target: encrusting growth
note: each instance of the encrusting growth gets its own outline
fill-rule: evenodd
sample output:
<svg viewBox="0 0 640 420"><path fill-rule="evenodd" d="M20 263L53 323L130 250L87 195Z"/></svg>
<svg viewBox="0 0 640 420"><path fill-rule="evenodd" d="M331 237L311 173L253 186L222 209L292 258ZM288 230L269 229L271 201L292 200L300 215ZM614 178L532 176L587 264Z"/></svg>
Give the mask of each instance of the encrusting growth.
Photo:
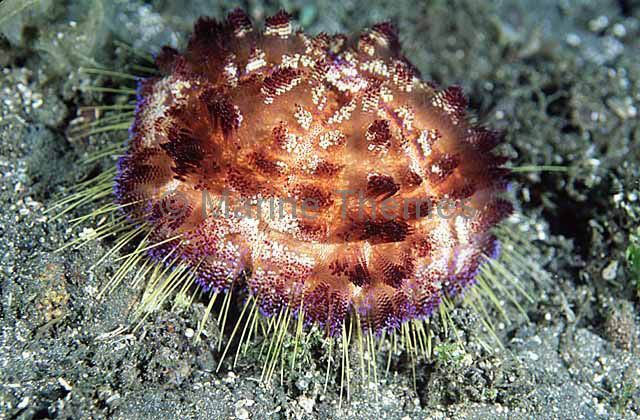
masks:
<svg viewBox="0 0 640 420"><path fill-rule="evenodd" d="M293 31L289 16L283 11L267 19L264 31L256 30L245 13L236 9L223 23L209 18L199 19L184 53L165 46L155 60L161 74L141 80L128 149L118 163L115 188L118 204L131 223L147 225L146 252L158 261L173 260L205 290L221 293L237 286L252 296L261 312L269 317L288 307L291 316L304 312L304 323L317 323L331 336L342 333L346 317L357 314L362 327L377 333L398 328L406 321L429 317L445 298L458 295L474 283L485 259L497 255L497 240L490 231L513 211L510 203L499 196L506 186L505 159L491 152L502 139L496 132L469 123L465 115L467 101L459 87L442 89L421 80L415 67L402 55L395 29L388 23L377 24L357 38L322 34L313 36Z"/></svg>

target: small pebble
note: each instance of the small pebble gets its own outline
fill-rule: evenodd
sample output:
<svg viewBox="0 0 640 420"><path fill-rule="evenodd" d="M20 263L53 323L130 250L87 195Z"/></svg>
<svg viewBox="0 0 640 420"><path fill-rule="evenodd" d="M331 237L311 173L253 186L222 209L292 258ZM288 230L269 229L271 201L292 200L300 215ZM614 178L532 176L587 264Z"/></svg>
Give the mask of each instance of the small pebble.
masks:
<svg viewBox="0 0 640 420"><path fill-rule="evenodd" d="M609 281L615 279L617 273L618 261L614 260L611 262L603 269L602 274L603 279Z"/></svg>
<svg viewBox="0 0 640 420"><path fill-rule="evenodd" d="M185 336L190 339L191 338L195 335L195 331L191 328L187 328L185 331Z"/></svg>
<svg viewBox="0 0 640 420"><path fill-rule="evenodd" d="M248 410L242 407L243 408L240 408L236 409L235 413L237 418L240 419L248 419L250 416Z"/></svg>

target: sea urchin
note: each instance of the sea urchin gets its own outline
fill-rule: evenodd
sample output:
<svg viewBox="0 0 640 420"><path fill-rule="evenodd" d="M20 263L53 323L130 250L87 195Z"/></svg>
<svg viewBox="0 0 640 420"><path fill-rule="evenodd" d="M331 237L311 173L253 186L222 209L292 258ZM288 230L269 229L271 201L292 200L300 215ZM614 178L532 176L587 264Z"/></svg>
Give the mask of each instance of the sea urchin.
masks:
<svg viewBox="0 0 640 420"><path fill-rule="evenodd" d="M131 222L148 226L149 255L158 260L178 259L203 289L221 293L237 287L252 296L263 314L272 315L285 307L336 336L349 316L356 315L364 327L376 332L394 328L408 320L428 318L444 297L459 294L473 283L481 263L496 252L497 242L490 230L511 212L511 204L500 196L506 185L505 159L491 152L502 139L496 132L471 124L466 116L467 101L459 87L439 89L432 83L422 81L415 67L402 55L396 31L390 23L379 23L358 37L294 32L288 14L281 12L267 19L264 31L255 30L246 13L236 9L224 22L200 17L184 53L166 46L155 59L161 75L141 80L128 150L119 162L116 180L117 203Z"/></svg>

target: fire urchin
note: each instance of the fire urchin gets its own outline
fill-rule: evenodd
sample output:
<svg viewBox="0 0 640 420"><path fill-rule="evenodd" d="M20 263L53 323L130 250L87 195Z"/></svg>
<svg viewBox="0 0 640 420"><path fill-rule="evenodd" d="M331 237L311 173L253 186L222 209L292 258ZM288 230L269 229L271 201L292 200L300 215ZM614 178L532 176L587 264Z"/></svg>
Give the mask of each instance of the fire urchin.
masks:
<svg viewBox="0 0 640 420"><path fill-rule="evenodd" d="M266 19L265 30L256 30L243 10L235 10L223 22L200 17L184 53L165 46L153 62L159 71L139 81L137 90L111 89L107 91L137 94L134 104L95 107L116 112L91 132L129 129L130 137L116 168L80 185L77 193L59 202L63 214L80 205L105 197L115 185L115 199L78 220L112 213L114 219L65 246L116 234L115 246L98 263L133 243L136 249L118 258L125 261L105 287L105 293L133 272L138 280L147 277L149 283L138 314L147 314L175 292L183 296L191 289L211 294L207 316L219 294L225 296L218 321L225 322L233 291L246 300L232 335L242 330L241 343L254 332L261 313L269 322L264 331L271 334L264 373L272 373L287 330L293 321L297 338L305 325L318 325L330 339L338 336L348 348L354 324L361 349L381 333L400 334L410 352L431 352L431 336L423 324L436 310L445 315L451 298L470 290L473 297L486 292L494 305L501 307L487 284L499 277L517 281L497 259L496 226L512 212L512 204L503 196L509 174L505 159L492 151L503 139L499 133L471 123L466 115L467 101L459 87L440 88L421 80L417 69L402 55L396 31L390 23L379 23L357 37L321 34L313 36L292 29L290 18L284 11ZM505 249L506 256L518 264L536 270L512 245ZM96 160L119 150L116 145L91 159ZM97 73L130 78L127 74L93 69ZM481 302L485 327L492 329ZM519 308L517 298L507 295ZM347 356L341 362L348 368Z"/></svg>
<svg viewBox="0 0 640 420"><path fill-rule="evenodd" d="M319 323L331 334L338 332L348 313L357 312L364 324L377 332L408 320L430 316L444 294L456 294L472 284L484 256L494 254L495 240L489 230L510 213L511 205L497 195L505 187L504 159L491 153L501 137L489 130L471 125L465 119L466 100L458 86L442 90L420 80L414 67L401 54L395 29L388 23L378 24L357 39L293 32L288 14L281 12L267 19L265 31L255 31L244 11L234 11L224 23L204 17L198 21L184 53L165 47L156 61L163 75L142 80L129 147L119 162L116 183L117 201L129 216L150 226L150 244L164 242L149 253L158 260L170 254L178 256L195 274L196 280L205 290L227 291L244 272L243 286L256 298L263 313L271 316L285 306L304 311L306 321ZM445 199L448 203L447 213L434 211Z"/></svg>

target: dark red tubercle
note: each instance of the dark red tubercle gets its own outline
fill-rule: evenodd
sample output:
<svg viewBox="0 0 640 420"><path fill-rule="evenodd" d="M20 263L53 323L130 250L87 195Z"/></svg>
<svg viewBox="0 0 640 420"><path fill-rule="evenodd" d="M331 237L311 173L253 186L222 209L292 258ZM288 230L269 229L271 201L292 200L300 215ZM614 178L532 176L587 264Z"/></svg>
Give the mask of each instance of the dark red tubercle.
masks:
<svg viewBox="0 0 640 420"><path fill-rule="evenodd" d="M442 91L442 99L451 109L450 113L458 117L463 117L466 112L468 104L468 98L464 95L462 87L458 86L451 86Z"/></svg>
<svg viewBox="0 0 640 420"><path fill-rule="evenodd" d="M287 28L290 24L291 20L291 16L285 10L281 10L274 15L266 18L265 21L267 32L270 30L279 30L283 28Z"/></svg>
<svg viewBox="0 0 640 420"><path fill-rule="evenodd" d="M252 23L249 17L244 10L240 9L236 9L230 13L227 17L227 21L232 29L235 36L238 37L244 36L245 33L252 31Z"/></svg>

